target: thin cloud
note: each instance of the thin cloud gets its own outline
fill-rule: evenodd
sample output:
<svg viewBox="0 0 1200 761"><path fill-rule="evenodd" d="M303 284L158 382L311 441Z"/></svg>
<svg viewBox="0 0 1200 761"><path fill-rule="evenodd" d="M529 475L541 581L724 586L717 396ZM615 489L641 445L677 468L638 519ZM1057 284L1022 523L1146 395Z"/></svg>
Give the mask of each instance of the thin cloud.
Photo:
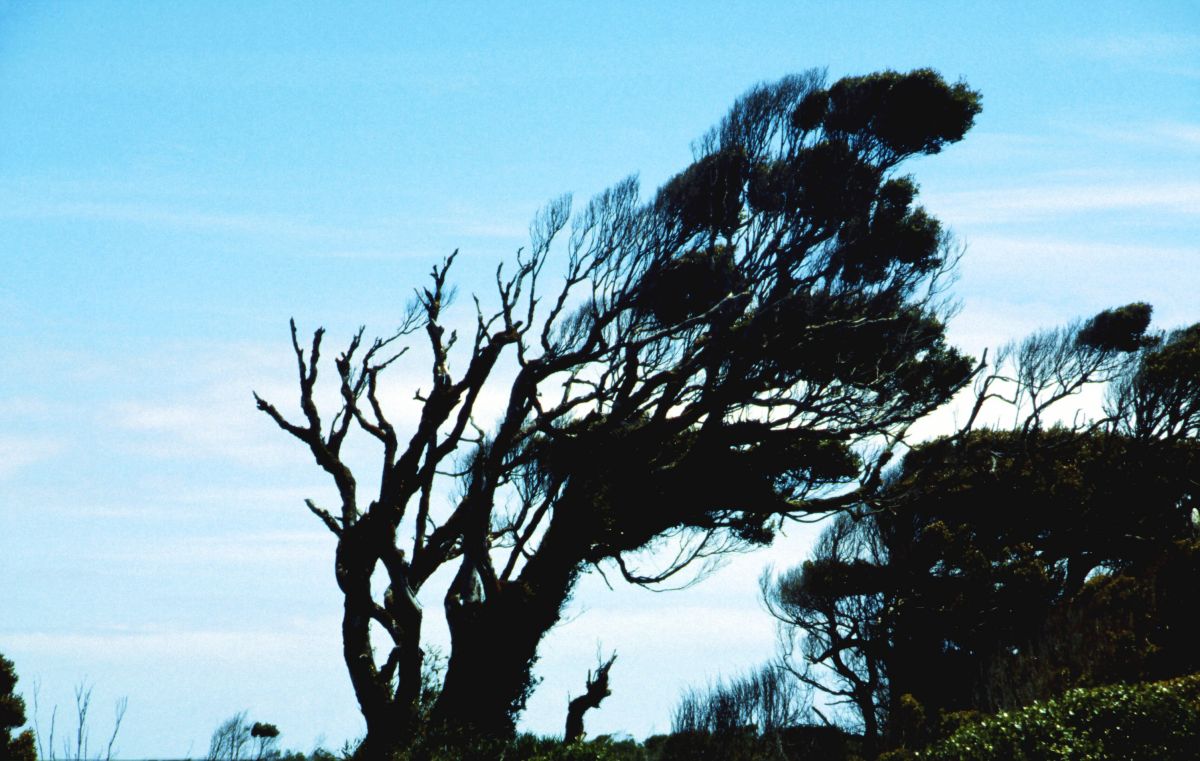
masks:
<svg viewBox="0 0 1200 761"><path fill-rule="evenodd" d="M1159 121L1116 126L1108 125L1080 125L1074 122L1063 127L1086 137L1101 140L1107 143L1117 143L1169 151L1173 156L1183 151L1200 149L1200 124L1193 122L1174 120Z"/></svg>
<svg viewBox="0 0 1200 761"><path fill-rule="evenodd" d="M67 442L63 439L41 435L30 436L0 435L0 480L6 479L32 465L52 458L62 452L66 447Z"/></svg>
<svg viewBox="0 0 1200 761"><path fill-rule="evenodd" d="M970 241L972 260L988 260L1000 257L1010 260L1015 257L1036 260L1047 258L1083 260L1090 263L1118 264L1124 262L1138 262L1150 258L1159 263L1193 264L1200 255L1200 244L1195 248L1182 247L1107 243L1014 236L974 236Z"/></svg>
<svg viewBox="0 0 1200 761"><path fill-rule="evenodd" d="M50 657L68 651L82 660L100 662L136 657L141 659L177 658L191 662L236 662L257 664L266 661L293 665L314 654L324 655L337 638L337 624L335 620L313 621L298 619L268 630L190 630L174 628L143 627L122 629L99 629L88 632L34 631L5 633L6 647L32 657Z"/></svg>
<svg viewBox="0 0 1200 761"><path fill-rule="evenodd" d="M100 563L119 563L143 566L156 563L178 565L181 558L196 558L205 564L236 565L279 563L285 564L310 563L317 558L324 559L330 551L330 537L314 526L314 531L276 531L213 536L191 536L159 540L152 545L142 543L96 548L88 552L88 560Z"/></svg>
<svg viewBox="0 0 1200 761"><path fill-rule="evenodd" d="M1149 212L1187 217L1200 217L1200 182L1130 182L1119 184L1094 182L1088 183L1013 187L978 191L961 191L927 194L927 204L938 212L939 217L955 225L978 224L1005 224L1096 212Z"/></svg>
<svg viewBox="0 0 1200 761"><path fill-rule="evenodd" d="M1064 43L1060 41L1055 44L1060 48L1085 57L1108 60L1161 59L1167 57L1192 55L1200 52L1200 35L1190 34L1148 33L1142 34L1113 35L1102 37L1087 37Z"/></svg>
<svg viewBox="0 0 1200 761"><path fill-rule="evenodd" d="M153 226L295 238L342 239L348 236L361 236L361 230L316 224L303 219L282 215L215 212L132 202L53 202L37 204L12 204L0 216L9 219L68 219L124 223Z"/></svg>

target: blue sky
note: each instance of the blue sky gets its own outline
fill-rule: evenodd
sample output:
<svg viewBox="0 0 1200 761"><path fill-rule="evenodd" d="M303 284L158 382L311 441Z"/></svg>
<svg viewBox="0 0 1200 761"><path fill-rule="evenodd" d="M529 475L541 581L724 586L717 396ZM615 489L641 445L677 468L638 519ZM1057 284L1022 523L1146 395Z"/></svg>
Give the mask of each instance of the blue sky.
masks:
<svg viewBox="0 0 1200 761"><path fill-rule="evenodd" d="M1200 321L1200 12L1193 3L572 3L476 4L0 3L0 404L0 651L16 661L26 695L39 680L44 722L55 702L66 711L76 681L95 682L94 735L106 732L111 701L129 696L121 756L204 754L212 727L237 710L280 725L285 746L308 750L322 735L334 747L362 729L341 663L331 538L301 503L331 491L306 455L252 408L251 388L288 405L295 396L286 320L329 328L331 342L343 343L358 324L386 333L431 265L456 247L461 288L484 291L495 265L524 242L529 219L541 204L566 191L580 200L635 171L650 190L689 160L690 146L747 86L815 66L839 75L931 66L982 91L985 110L964 143L911 165L926 204L965 244L952 338L971 351L1119 303L1149 300L1161 328ZM560 732L567 694L579 690L599 644L619 652L612 698L588 720L590 731L663 732L680 688L759 663L773 652L772 625L757 603L755 581L763 565L800 561L812 531L795 533L770 551L738 559L692 590L661 595L584 580L568 619L547 638L525 727ZM409 399L404 383L423 368L396 368L395 399Z"/></svg>

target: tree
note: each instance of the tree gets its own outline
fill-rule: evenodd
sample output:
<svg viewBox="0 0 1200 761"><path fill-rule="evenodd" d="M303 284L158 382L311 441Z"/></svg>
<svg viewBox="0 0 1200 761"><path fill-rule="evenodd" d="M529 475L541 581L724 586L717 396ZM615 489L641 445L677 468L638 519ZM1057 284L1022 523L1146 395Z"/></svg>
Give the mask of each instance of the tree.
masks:
<svg viewBox="0 0 1200 761"><path fill-rule="evenodd" d="M62 739L61 748L62 758L77 761L93 758L99 761L111 761L116 751L116 743L128 706L128 697L122 697L115 701L113 725L103 752L90 755L91 729L90 721L93 686L82 680L74 688L75 725L73 735ZM39 685L35 682L33 694L34 712L34 734L38 748L38 755L45 761L54 761L59 758L55 740L57 717L57 705L52 708L47 734L40 729Z"/></svg>
<svg viewBox="0 0 1200 761"><path fill-rule="evenodd" d="M296 423L256 394L258 407L306 446L337 487L337 510L307 504L337 538L335 573L344 598L344 659L367 726L364 755L395 745L414 731L421 687L423 610L416 597L440 568L456 569L442 599L453 645L431 721L484 735L508 735L531 687L529 674L542 636L557 620L581 571L610 564L630 583L654 584L713 554L768 542L783 516L838 510L858 499L850 488L875 489L882 462L860 456L863 444L894 442L908 425L946 399L970 377L970 361L944 344L942 287L956 257L940 224L914 203L917 185L894 171L909 156L932 154L963 137L979 110L979 94L926 70L845 78L828 87L812 72L751 89L696 147L696 160L643 203L632 178L599 195L575 217L561 258L555 241L571 219L569 198L554 202L531 224L531 246L517 254L512 274L496 270L497 308L486 312L477 299L473 337L462 347L448 316L452 256L434 269L395 335L365 343L361 329L334 362L339 403L331 418L319 412L316 393L323 329L302 347L293 321L291 338L299 375L301 417ZM431 379L417 394L420 416L407 434L398 430L381 399L379 375L405 353L400 340L423 331ZM383 453L376 489L365 499L341 449L353 427L376 439ZM503 397L503 414L485 427L474 418L485 393ZM679 553L667 566L647 571L639 561L673 540ZM387 592L377 600L370 581L378 568L387 576ZM375 660L372 626L390 643ZM551 271L561 275L561 287L544 293Z"/></svg>
<svg viewBox="0 0 1200 761"><path fill-rule="evenodd" d="M219 725L213 732L210 739L210 746L207 757L207 761L243 761L247 758L246 753L252 740L251 732L252 728L246 721L246 711L240 711Z"/></svg>
<svg viewBox="0 0 1200 761"><path fill-rule="evenodd" d="M803 639L803 658L796 668L802 679L853 703L869 737L892 716L892 740L905 739L907 716L922 712L932 720L944 711L1008 709L1057 694L1071 686L1183 674L1197 662L1182 640L1193 634L1181 592L1199 573L1193 511L1200 501L1193 474L1200 468L1200 450L1187 421L1199 403L1192 328L1164 336L1148 332L1150 308L1133 303L1057 330L1040 332L999 352L993 372L979 375L972 412L960 432L916 446L886 478L884 488L825 530L811 561L763 584L768 605L781 620L786 653L797 636ZM1077 412L1070 426L1052 421L1055 406L1097 382L1108 384L1107 414L1094 420ZM989 402L1015 414L1010 425L975 428Z"/></svg>
<svg viewBox="0 0 1200 761"><path fill-rule="evenodd" d="M36 757L34 734L28 729L15 736L11 733L26 723L25 706L24 700L14 692L18 679L13 662L0 655L0 758L9 759L13 761L35 761Z"/></svg>
<svg viewBox="0 0 1200 761"><path fill-rule="evenodd" d="M1145 347L1136 371L1124 375L1110 389L1108 407L1110 415L1115 418L1121 431L1137 438L1152 438L1172 441L1200 437L1200 323L1173 332Z"/></svg>
<svg viewBox="0 0 1200 761"><path fill-rule="evenodd" d="M890 645L888 619L894 599L885 575L888 553L874 524L858 515L843 513L822 533L813 552L812 559L775 577L768 570L760 581L762 597L768 611L780 622L781 668L810 689L827 695L832 706L851 705L864 738L866 752L871 756L883 733L888 710L887 649Z"/></svg>
<svg viewBox="0 0 1200 761"><path fill-rule="evenodd" d="M255 722L250 729L250 737L257 741L255 750L254 761L260 761L279 757L280 753L278 746L279 729L274 724Z"/></svg>

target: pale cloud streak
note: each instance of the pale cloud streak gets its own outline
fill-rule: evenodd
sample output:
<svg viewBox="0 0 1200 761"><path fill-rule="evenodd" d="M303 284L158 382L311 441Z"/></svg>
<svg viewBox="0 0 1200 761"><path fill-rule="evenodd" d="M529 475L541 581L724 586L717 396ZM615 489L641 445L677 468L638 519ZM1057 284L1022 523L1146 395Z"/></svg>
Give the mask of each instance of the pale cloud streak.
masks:
<svg viewBox="0 0 1200 761"><path fill-rule="evenodd" d="M1087 126L1079 128L1082 134L1108 142L1118 142L1141 146L1149 146L1172 151L1194 151L1200 149L1200 124L1183 121L1160 121L1141 124L1122 126Z"/></svg>
<svg viewBox="0 0 1200 761"><path fill-rule="evenodd" d="M361 237L361 230L317 224L299 218L282 215L235 213L201 210L135 202L49 201L40 203L16 203L7 206L0 216L9 219L69 219L133 224L267 236L310 237L333 240L343 240L347 237Z"/></svg>
<svg viewBox="0 0 1200 761"><path fill-rule="evenodd" d="M1131 61L1172 57L1192 56L1200 52L1200 34L1144 33L1141 34L1114 35L1099 37L1084 37L1068 42L1056 41L1057 47L1082 56L1104 60Z"/></svg>
<svg viewBox="0 0 1200 761"><path fill-rule="evenodd" d="M194 558L205 564L305 564L317 559L324 560L330 551L332 538L314 526L313 531L275 531L242 533L232 532L220 535L179 537L162 539L150 544L111 545L87 550L87 559L94 562L143 565L159 563L178 565L182 558Z"/></svg>
<svg viewBox="0 0 1200 761"><path fill-rule="evenodd" d="M189 662L213 661L224 664L235 662L257 664L265 660L292 667L317 653L323 656L338 643L336 619L314 621L297 618L266 630L202 629L194 630L157 626L106 627L91 631L18 631L5 634L6 648L35 657L48 658L67 651L80 660L100 663L116 660L178 659Z"/></svg>
<svg viewBox="0 0 1200 761"><path fill-rule="evenodd" d="M1084 183L1066 183L966 191L957 191L926 194L926 202L943 219L956 225L1009 224L1073 215L1104 212L1126 212L1167 215L1189 218L1200 218L1200 181L1152 182L1147 181L1114 183L1095 181Z"/></svg>
<svg viewBox="0 0 1200 761"><path fill-rule="evenodd" d="M67 441L60 438L44 435L34 435L26 436L6 434L0 436L0 480L6 479L31 465L51 459L66 449Z"/></svg>

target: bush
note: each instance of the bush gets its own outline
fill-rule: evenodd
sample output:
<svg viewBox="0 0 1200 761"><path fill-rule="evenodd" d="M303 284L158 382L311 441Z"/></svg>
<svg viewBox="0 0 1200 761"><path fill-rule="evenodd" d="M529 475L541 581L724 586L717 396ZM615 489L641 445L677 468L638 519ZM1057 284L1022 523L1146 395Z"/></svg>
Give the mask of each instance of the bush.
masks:
<svg viewBox="0 0 1200 761"><path fill-rule="evenodd" d="M565 743L555 738L544 738L531 735L521 735L510 741L479 740L472 743L419 740L415 746L398 754L393 761L650 761L640 745L632 740L617 740L607 737L601 737L585 742Z"/></svg>
<svg viewBox="0 0 1200 761"><path fill-rule="evenodd" d="M1019 710L1004 712L964 726L939 743L912 755L921 761L1181 761L1200 757L1200 674L1166 681L1071 690L1059 698L1036 703Z"/></svg>
<svg viewBox="0 0 1200 761"><path fill-rule="evenodd" d="M690 732L650 737L643 743L603 736L584 742L565 743L559 739L522 735L509 742L485 741L437 745L426 741L397 755L392 761L842 761L855 758L859 748L858 738L834 727L801 725L762 735L748 729L724 734Z"/></svg>

